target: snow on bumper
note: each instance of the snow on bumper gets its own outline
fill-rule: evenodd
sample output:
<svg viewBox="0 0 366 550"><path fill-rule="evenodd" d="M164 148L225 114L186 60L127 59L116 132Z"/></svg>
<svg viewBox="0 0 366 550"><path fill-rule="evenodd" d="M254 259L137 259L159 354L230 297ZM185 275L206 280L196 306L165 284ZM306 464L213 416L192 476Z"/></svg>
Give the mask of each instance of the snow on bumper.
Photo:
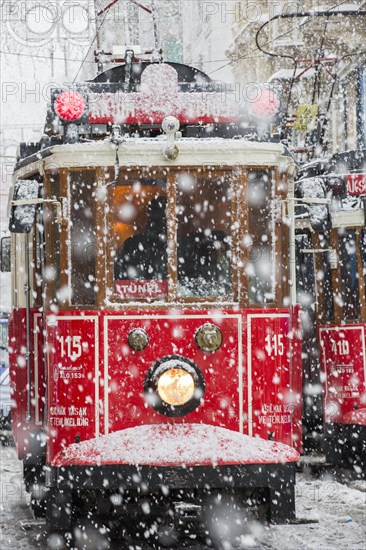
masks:
<svg viewBox="0 0 366 550"><path fill-rule="evenodd" d="M364 408L355 410L349 412L344 415L339 423L346 424L357 424L366 426L366 408Z"/></svg>
<svg viewBox="0 0 366 550"><path fill-rule="evenodd" d="M146 425L123 430L108 435L71 445L57 454L52 463L56 467L96 465L121 465L179 467L272 464L282 464L296 462L299 458L299 452L284 444L252 437L220 427L201 424L165 424L163 425Z"/></svg>

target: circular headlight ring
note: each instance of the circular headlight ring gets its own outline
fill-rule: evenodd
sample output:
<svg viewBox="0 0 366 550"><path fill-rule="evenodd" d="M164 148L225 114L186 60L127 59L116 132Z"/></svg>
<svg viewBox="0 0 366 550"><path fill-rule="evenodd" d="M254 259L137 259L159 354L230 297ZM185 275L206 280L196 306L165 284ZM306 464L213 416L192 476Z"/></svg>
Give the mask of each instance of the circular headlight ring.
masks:
<svg viewBox="0 0 366 550"><path fill-rule="evenodd" d="M155 411L166 416L173 417L181 417L193 412L201 404L205 391L205 382L204 377L201 371L195 363L189 359L185 357L177 355L162 357L151 367L147 373L144 384L144 390L147 401ZM158 392L158 383L161 376L166 372L173 368L184 370L193 377L195 390L192 397L186 403L179 405L170 405L161 398Z"/></svg>
<svg viewBox="0 0 366 550"><path fill-rule="evenodd" d="M197 345L203 352L208 353L213 353L217 351L221 347L223 339L221 329L212 323L206 323L197 330L195 336L195 340ZM210 343L209 339L213 340L213 337L216 341Z"/></svg>
<svg viewBox="0 0 366 550"><path fill-rule="evenodd" d="M134 328L129 332L128 337L128 343L131 348L135 351L143 351L147 346L149 342L149 338L147 333L144 329L140 328Z"/></svg>

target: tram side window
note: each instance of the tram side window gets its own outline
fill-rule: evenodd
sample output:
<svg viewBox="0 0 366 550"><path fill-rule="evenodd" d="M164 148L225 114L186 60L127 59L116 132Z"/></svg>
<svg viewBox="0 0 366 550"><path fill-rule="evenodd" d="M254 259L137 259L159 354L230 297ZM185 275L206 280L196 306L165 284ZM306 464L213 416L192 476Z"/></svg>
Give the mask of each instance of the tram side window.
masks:
<svg viewBox="0 0 366 550"><path fill-rule="evenodd" d="M246 269L248 280L248 298L250 304L257 304L270 303L275 301L275 260L274 239L273 235L274 229L272 206L273 202L272 179L272 174L267 171L259 171L250 171L248 174L248 234L246 240L250 247L249 256L249 262Z"/></svg>
<svg viewBox="0 0 366 550"><path fill-rule="evenodd" d="M341 280L340 284L343 304L343 308L342 312L344 320L355 320L359 318L360 312L359 287L356 248L356 238L355 231L351 230L339 235L339 256Z"/></svg>
<svg viewBox="0 0 366 550"><path fill-rule="evenodd" d="M178 296L183 297L228 297L232 295L231 262L232 184L230 174L214 171L203 174L182 173L177 176L177 233L178 279Z"/></svg>
<svg viewBox="0 0 366 550"><path fill-rule="evenodd" d="M49 206L43 209L43 220L40 220L39 231L39 242L44 241L45 264L42 282L44 286L44 297L48 306L57 302L59 297L60 283L60 225L57 221L56 216L56 211L53 206ZM60 201L60 180L58 171L54 171L47 174L45 182L45 189L46 195L55 197ZM40 255L41 262L44 260Z"/></svg>
<svg viewBox="0 0 366 550"><path fill-rule="evenodd" d="M71 198L70 211L70 231L71 263L70 267L71 277L72 303L76 305L92 305L96 303L95 281L96 275L96 175L94 170L70 171L69 178L70 194Z"/></svg>
<svg viewBox="0 0 366 550"><path fill-rule="evenodd" d="M127 299L164 299L167 294L168 285L167 280L168 275L166 205L166 176L147 172L141 174L121 175L119 181L111 189L111 221L113 233L113 246L112 255L114 259L114 291L121 297Z"/></svg>

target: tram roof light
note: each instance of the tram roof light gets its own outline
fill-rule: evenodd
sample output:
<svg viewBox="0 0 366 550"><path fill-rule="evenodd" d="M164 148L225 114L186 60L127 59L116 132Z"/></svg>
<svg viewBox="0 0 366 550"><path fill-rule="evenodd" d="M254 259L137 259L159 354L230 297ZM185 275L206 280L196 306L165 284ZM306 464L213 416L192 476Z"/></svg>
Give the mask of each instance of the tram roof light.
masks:
<svg viewBox="0 0 366 550"><path fill-rule="evenodd" d="M270 119L277 115L280 110L281 104L280 100L278 96L274 90L268 87L260 86L259 88L255 87L255 97L253 91L252 97L248 97L248 109L250 114L254 117L260 119Z"/></svg>
<svg viewBox="0 0 366 550"><path fill-rule="evenodd" d="M162 122L162 130L168 135L173 135L178 131L180 127L180 123L178 119L174 116L166 116Z"/></svg>
<svg viewBox="0 0 366 550"><path fill-rule="evenodd" d="M59 117L65 121L70 122L74 122L81 118L85 111L86 105L84 97L79 92L75 91L62 91L56 98L54 102L54 109L56 113Z"/></svg>

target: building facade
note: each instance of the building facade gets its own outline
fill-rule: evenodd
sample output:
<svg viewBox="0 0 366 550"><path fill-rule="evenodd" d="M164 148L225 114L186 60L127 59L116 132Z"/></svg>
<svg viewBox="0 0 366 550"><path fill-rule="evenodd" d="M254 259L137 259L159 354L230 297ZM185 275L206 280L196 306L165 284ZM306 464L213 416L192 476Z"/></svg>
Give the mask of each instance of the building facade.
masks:
<svg viewBox="0 0 366 550"><path fill-rule="evenodd" d="M240 15L232 25L233 39L227 52L232 61L235 80L243 86L253 83L270 82L282 95L282 106L287 118L283 122L284 132L292 146L300 151L310 149L310 157L324 154L365 147L366 121L365 82L366 64L365 45L366 33L366 16L355 12L366 9L366 2L361 0L341 5L332 12L338 11L338 16L289 17L288 14L309 12L315 13L331 11L329 4L313 1L295 1L259 0L254 3L246 0L239 2ZM323 134L324 147L315 147L320 134ZM267 20L279 15L286 16L272 20L267 26ZM306 121L301 117L304 112L310 113ZM259 44L266 54L257 47L256 36ZM339 10L347 10L348 14L340 14ZM318 116L314 118L315 111Z"/></svg>

